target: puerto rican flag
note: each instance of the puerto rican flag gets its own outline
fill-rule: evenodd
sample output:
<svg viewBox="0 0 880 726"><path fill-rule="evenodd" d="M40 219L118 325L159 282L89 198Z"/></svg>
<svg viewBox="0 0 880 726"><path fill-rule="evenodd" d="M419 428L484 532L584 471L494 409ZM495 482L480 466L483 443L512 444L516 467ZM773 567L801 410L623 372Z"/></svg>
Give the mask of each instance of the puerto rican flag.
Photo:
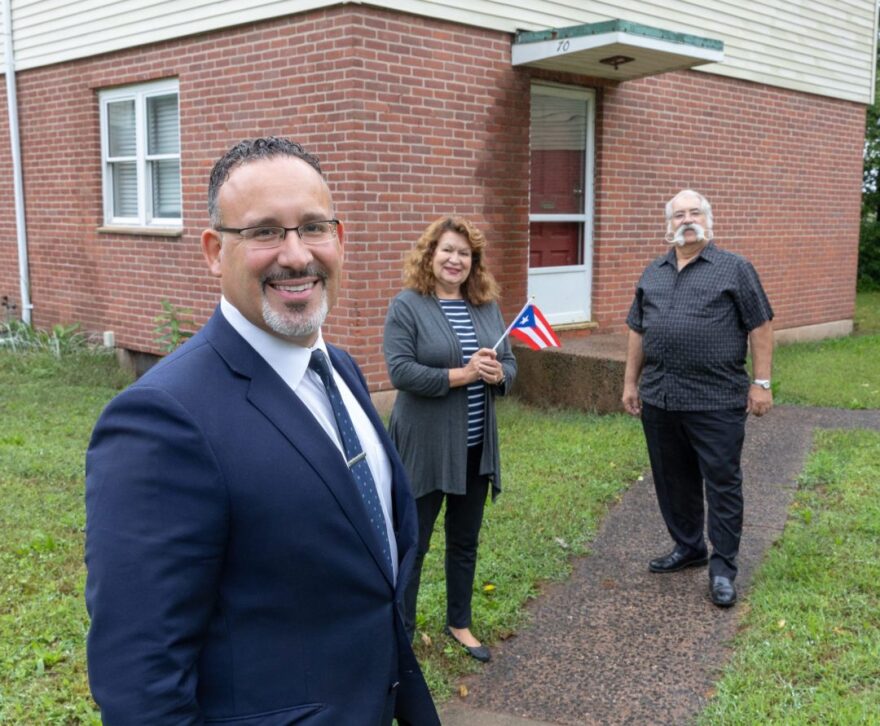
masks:
<svg viewBox="0 0 880 726"><path fill-rule="evenodd" d="M549 347L561 347L561 343L550 325L537 307L533 303L529 303L520 314L512 326L510 334L523 342L535 351Z"/></svg>

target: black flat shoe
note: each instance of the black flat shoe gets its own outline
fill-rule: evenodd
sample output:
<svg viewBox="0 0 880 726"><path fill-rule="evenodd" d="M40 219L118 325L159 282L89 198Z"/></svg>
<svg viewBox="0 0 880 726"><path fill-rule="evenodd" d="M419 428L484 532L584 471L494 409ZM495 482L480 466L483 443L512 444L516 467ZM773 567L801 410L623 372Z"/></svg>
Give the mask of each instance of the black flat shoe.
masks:
<svg viewBox="0 0 880 726"><path fill-rule="evenodd" d="M705 566L708 562L707 552L692 552L684 550L677 545L670 553L662 557L654 559L649 562L649 571L657 573L672 573L690 567Z"/></svg>
<svg viewBox="0 0 880 726"><path fill-rule="evenodd" d="M721 576L716 576L711 578L710 583L710 594L713 604L720 607L730 607L736 602L737 598L736 590L733 584L729 578Z"/></svg>
<svg viewBox="0 0 880 726"><path fill-rule="evenodd" d="M470 656L481 662L485 663L491 661L491 655L489 650L486 646L482 645L476 647L468 646L463 643L453 634L448 625L443 627L446 635L447 635L464 648Z"/></svg>

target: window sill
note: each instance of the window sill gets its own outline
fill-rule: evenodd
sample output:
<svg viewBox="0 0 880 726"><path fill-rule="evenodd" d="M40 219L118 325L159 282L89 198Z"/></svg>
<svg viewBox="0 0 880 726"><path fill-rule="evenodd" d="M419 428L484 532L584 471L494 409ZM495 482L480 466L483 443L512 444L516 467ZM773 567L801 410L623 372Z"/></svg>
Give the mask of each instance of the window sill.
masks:
<svg viewBox="0 0 880 726"><path fill-rule="evenodd" d="M102 226L97 228L98 234L113 234L178 238L183 235L183 227L138 227L116 226L110 226Z"/></svg>

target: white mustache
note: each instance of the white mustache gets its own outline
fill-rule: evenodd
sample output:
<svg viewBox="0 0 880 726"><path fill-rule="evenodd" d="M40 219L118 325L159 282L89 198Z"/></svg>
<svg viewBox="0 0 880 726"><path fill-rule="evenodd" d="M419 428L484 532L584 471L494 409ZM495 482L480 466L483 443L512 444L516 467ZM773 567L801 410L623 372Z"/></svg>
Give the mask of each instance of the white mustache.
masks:
<svg viewBox="0 0 880 726"><path fill-rule="evenodd" d="M685 243L684 236L685 231L694 231L698 242L706 240L706 236L704 228L699 223L688 223L680 226L672 236L668 235L665 237L667 243L671 245L684 246Z"/></svg>

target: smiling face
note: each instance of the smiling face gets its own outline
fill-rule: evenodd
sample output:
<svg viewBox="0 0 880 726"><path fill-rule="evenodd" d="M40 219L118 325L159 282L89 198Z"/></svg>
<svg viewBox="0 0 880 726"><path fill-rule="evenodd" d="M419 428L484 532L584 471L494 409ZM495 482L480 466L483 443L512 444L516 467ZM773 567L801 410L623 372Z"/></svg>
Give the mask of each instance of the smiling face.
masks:
<svg viewBox="0 0 880 726"><path fill-rule="evenodd" d="M432 269L435 280L435 291L439 298L448 297L461 298L461 287L467 279L470 273L472 264L472 249L466 236L453 231L446 231L438 239L432 261Z"/></svg>
<svg viewBox="0 0 880 726"><path fill-rule="evenodd" d="M669 222L669 230L673 235L675 242L680 245L701 245L707 242L705 234L707 224L707 220L700 198L690 194L680 194L671 201L672 215Z"/></svg>
<svg viewBox="0 0 880 726"><path fill-rule="evenodd" d="M212 273L220 278L223 295L253 324L268 332L302 346L312 345L327 314L336 303L343 256L343 226L339 224L337 236L319 245L305 246L296 232L288 232L285 240L275 249L255 249L235 233L207 229L202 234L202 248ZM264 225L294 227L309 221L332 219L333 213L330 192L321 176L303 160L281 156L247 162L233 169L219 191L218 204L223 227L240 228Z"/></svg>

